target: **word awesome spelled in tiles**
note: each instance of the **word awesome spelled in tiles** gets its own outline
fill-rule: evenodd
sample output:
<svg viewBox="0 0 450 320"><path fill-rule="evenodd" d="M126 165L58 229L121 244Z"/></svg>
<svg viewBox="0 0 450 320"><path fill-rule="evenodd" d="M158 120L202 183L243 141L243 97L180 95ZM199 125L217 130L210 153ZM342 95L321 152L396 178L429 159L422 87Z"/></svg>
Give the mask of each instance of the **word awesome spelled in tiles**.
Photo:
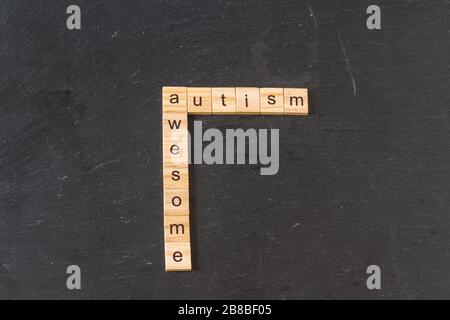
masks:
<svg viewBox="0 0 450 320"><path fill-rule="evenodd" d="M189 216L189 175L188 166L189 162L188 147L188 114L203 115L231 115L235 114L250 115L308 115L308 90L303 88L266 88L244 87L163 87L162 103L163 111L162 115L163 143L163 187L165 258L165 271L192 271L191 260L190 231Z"/></svg>

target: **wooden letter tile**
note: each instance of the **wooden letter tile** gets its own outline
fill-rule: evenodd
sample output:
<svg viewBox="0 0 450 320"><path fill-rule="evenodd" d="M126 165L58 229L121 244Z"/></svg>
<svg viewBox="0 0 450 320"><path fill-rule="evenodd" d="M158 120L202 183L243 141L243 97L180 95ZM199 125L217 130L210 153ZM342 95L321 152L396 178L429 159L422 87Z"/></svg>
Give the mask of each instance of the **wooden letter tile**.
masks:
<svg viewBox="0 0 450 320"><path fill-rule="evenodd" d="M259 88L254 88L236 87L236 105L238 114L260 114L260 95Z"/></svg>
<svg viewBox="0 0 450 320"><path fill-rule="evenodd" d="M212 114L225 114L236 113L236 95L235 97L236 92L235 88L212 88Z"/></svg>
<svg viewBox="0 0 450 320"><path fill-rule="evenodd" d="M308 93L307 89L299 88L284 88L284 95L285 115L308 115Z"/></svg>
<svg viewBox="0 0 450 320"><path fill-rule="evenodd" d="M191 266L191 250L189 242L165 242L165 266L166 271L191 271L192 267Z"/></svg>
<svg viewBox="0 0 450 320"><path fill-rule="evenodd" d="M179 189L164 189L164 215L179 215L179 216L183 215L188 216L189 214L189 188L181 188Z"/></svg>
<svg viewBox="0 0 450 320"><path fill-rule="evenodd" d="M172 165L164 164L163 169L163 180L165 189L183 189L189 187L189 180L188 165Z"/></svg>
<svg viewBox="0 0 450 320"><path fill-rule="evenodd" d="M260 91L261 110L261 114L276 115L280 115L284 114L284 92L283 88L261 88Z"/></svg>
<svg viewBox="0 0 450 320"><path fill-rule="evenodd" d="M163 101L163 113L168 112L187 112L187 106L186 87L163 87L163 93L162 97Z"/></svg>
<svg viewBox="0 0 450 320"><path fill-rule="evenodd" d="M212 113L211 96L211 88L193 87L187 87L188 103L188 114L200 114L209 115Z"/></svg>
<svg viewBox="0 0 450 320"><path fill-rule="evenodd" d="M189 218L189 216L164 216L164 226L165 242L181 242L190 241Z"/></svg>

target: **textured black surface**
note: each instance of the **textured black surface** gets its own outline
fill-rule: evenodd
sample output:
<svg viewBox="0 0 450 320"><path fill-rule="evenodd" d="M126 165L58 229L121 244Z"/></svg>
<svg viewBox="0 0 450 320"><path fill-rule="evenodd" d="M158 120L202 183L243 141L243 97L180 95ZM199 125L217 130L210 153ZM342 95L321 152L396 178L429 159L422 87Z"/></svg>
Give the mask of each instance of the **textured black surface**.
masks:
<svg viewBox="0 0 450 320"><path fill-rule="evenodd" d="M0 298L277 298L450 298L450 232L449 21L450 5L445 1L377 1L382 10L382 31L369 31L366 27L366 8L372 1L102 1L77 1L82 10L82 31L66 30L66 1L0 1ZM309 87L312 113L310 117L219 116L203 118L205 128L280 128L280 173L275 176L259 176L259 166L191 166L191 199L194 269L193 273L164 273L163 257L161 147L161 89L162 85ZM365 287L366 267L374 263L382 268L382 291L370 291ZM82 268L82 291L67 291L65 268L72 263Z"/></svg>

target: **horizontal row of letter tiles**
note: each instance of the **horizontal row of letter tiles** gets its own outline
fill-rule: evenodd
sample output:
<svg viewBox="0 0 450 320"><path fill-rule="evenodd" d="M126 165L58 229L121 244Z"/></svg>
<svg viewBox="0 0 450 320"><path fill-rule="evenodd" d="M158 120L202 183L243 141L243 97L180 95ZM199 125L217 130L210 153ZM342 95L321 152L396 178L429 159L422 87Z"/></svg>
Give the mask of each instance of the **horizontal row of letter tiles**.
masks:
<svg viewBox="0 0 450 320"><path fill-rule="evenodd" d="M186 112L190 114L206 115L215 114L247 114L288 115L308 115L308 90L304 88L267 88L243 87L163 87L163 112Z"/></svg>

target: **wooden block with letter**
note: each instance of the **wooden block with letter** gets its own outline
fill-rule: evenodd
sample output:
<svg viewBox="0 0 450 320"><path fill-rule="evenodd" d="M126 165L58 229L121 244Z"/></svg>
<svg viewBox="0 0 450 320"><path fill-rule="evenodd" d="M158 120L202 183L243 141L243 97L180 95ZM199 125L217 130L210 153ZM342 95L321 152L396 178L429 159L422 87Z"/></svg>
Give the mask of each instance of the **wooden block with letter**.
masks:
<svg viewBox="0 0 450 320"><path fill-rule="evenodd" d="M211 87L187 87L188 105L188 114L195 114L210 115L212 112L211 91Z"/></svg>
<svg viewBox="0 0 450 320"><path fill-rule="evenodd" d="M187 112L187 100L186 87L163 87L162 94L163 113L172 112Z"/></svg>
<svg viewBox="0 0 450 320"><path fill-rule="evenodd" d="M308 115L308 93L307 89L301 88L284 88L284 95L285 115Z"/></svg>
<svg viewBox="0 0 450 320"><path fill-rule="evenodd" d="M165 267L166 271L189 271L192 269L191 264L191 251L190 242L165 242Z"/></svg>
<svg viewBox="0 0 450 320"><path fill-rule="evenodd" d="M189 156L188 151L188 121L186 112L168 112L163 114L163 165L171 164L184 165L188 165Z"/></svg>
<svg viewBox="0 0 450 320"><path fill-rule="evenodd" d="M271 115L284 115L284 88L261 88L260 91L261 113L262 115L266 114Z"/></svg>
<svg viewBox="0 0 450 320"><path fill-rule="evenodd" d="M212 88L211 93L212 91L212 114L236 114L236 88L227 87L229 88Z"/></svg>
<svg viewBox="0 0 450 320"><path fill-rule="evenodd" d="M164 164L163 169L163 179L164 189L180 189L189 188L189 172L187 164L176 165Z"/></svg>
<svg viewBox="0 0 450 320"><path fill-rule="evenodd" d="M236 112L239 114L260 114L260 88L236 87Z"/></svg>
<svg viewBox="0 0 450 320"><path fill-rule="evenodd" d="M164 229L165 241L168 242L178 241L179 242L190 241L189 216L170 216L166 215L164 218Z"/></svg>
<svg viewBox="0 0 450 320"><path fill-rule="evenodd" d="M181 188L179 189L164 189L164 216L171 215L182 215L189 216L189 188Z"/></svg>

